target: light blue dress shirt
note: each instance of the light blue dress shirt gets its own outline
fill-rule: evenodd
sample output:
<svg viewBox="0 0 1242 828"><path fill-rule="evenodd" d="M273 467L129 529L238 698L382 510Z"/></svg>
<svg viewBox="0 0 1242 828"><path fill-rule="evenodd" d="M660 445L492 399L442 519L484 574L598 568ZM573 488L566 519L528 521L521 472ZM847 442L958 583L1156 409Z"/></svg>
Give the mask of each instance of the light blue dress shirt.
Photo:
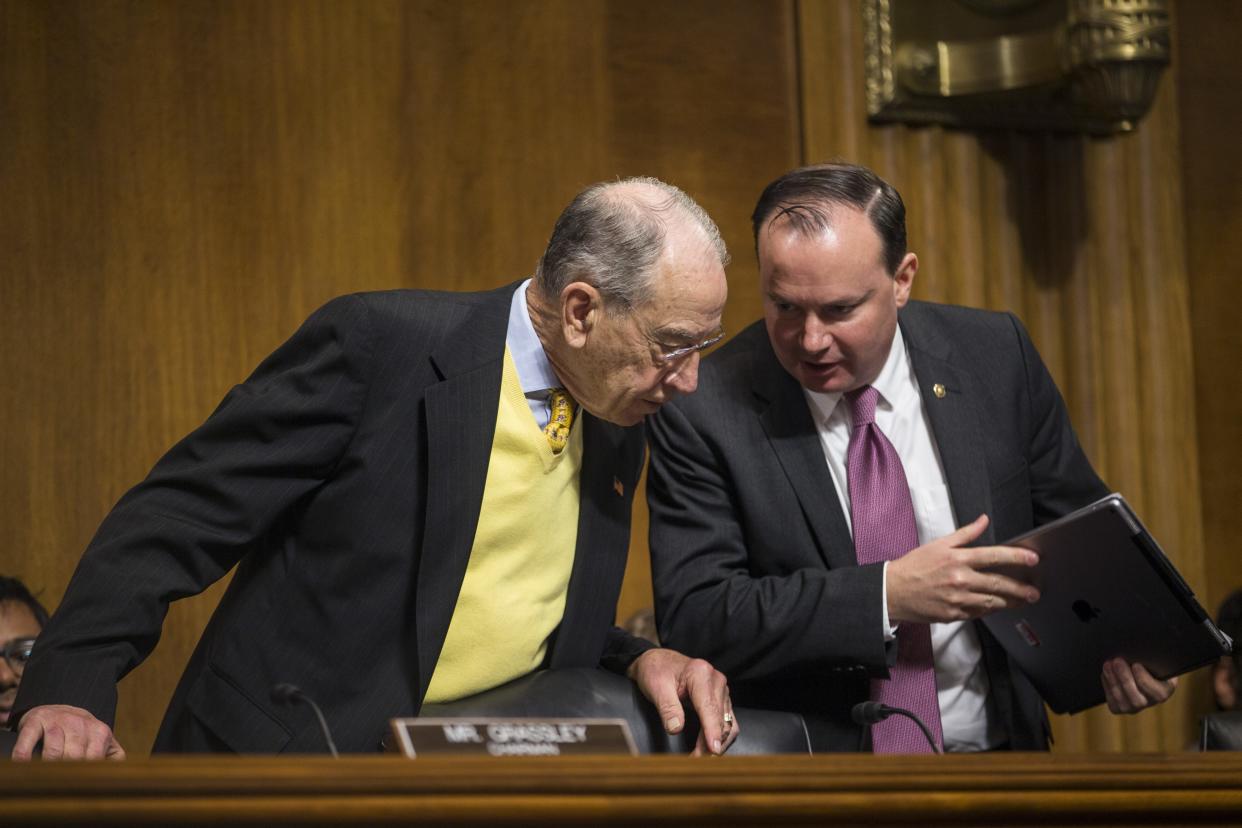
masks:
<svg viewBox="0 0 1242 828"><path fill-rule="evenodd" d="M532 280L527 278L515 291L511 303L506 340L507 348L514 361L520 384L540 428L545 428L550 418L548 399L548 389L563 387L546 355L532 323L527 305L526 292Z"/></svg>

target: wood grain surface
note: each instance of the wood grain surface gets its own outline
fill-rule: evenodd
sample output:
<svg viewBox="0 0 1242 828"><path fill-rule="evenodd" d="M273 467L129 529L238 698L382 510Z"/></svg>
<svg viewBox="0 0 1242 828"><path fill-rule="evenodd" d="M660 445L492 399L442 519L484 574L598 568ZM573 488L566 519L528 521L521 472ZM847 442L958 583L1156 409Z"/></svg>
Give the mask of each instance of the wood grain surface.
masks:
<svg viewBox="0 0 1242 828"><path fill-rule="evenodd" d="M369 824L610 825L921 825L925 826L1164 825L1235 825L1242 820L1242 757L1226 754L1167 756L995 754L934 757L768 756L697 759L664 756L434 759L407 760L394 757L314 758L234 758L180 757L113 763L10 766L6 771L5 815L22 824L264 824L276 820L289 825Z"/></svg>
<svg viewBox="0 0 1242 828"><path fill-rule="evenodd" d="M1242 264L1234 253L1232 242L1242 237L1242 165L1237 164L1237 136L1242 133L1242 91L1235 45L1242 30L1242 5L1230 0L1198 0L1176 4L1176 56L1182 149L1181 160L1195 373L1195 394L1208 597L1213 611L1229 593L1242 587L1242 556L1236 552L1242 532L1242 477L1237 470L1242 456L1242 385L1236 365L1242 352L1242 327L1235 319L1233 298L1242 275Z"/></svg>

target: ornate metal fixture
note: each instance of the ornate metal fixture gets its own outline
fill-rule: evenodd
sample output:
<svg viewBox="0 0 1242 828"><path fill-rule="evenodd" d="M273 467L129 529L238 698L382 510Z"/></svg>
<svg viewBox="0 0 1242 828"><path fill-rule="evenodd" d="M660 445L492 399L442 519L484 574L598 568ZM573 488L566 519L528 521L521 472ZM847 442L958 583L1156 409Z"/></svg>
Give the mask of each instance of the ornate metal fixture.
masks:
<svg viewBox="0 0 1242 828"><path fill-rule="evenodd" d="M868 111L873 120L957 125L1055 129L1105 133L1130 130L1151 105L1162 71L1169 61L1170 26L1167 0L862 0L864 9Z"/></svg>

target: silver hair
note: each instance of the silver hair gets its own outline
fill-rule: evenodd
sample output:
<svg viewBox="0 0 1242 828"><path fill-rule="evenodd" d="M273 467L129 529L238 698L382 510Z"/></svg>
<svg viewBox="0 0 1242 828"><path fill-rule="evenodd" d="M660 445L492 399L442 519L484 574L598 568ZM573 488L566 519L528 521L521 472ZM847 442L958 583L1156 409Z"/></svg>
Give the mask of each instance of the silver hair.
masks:
<svg viewBox="0 0 1242 828"><path fill-rule="evenodd" d="M652 177L635 177L591 185L578 194L558 218L550 240L536 268L534 281L544 298L555 301L568 284L581 280L596 287L607 300L615 300L625 311L643 304L652 297L656 266L665 248L666 231L675 221L688 219L701 230L723 266L729 263L729 254L717 226L703 209L681 189Z"/></svg>

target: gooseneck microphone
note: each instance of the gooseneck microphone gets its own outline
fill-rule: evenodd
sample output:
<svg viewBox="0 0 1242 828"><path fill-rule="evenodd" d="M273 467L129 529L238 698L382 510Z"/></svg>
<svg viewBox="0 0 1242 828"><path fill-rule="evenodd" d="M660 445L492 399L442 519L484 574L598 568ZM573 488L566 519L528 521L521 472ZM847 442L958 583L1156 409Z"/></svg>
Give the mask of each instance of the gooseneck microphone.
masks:
<svg viewBox="0 0 1242 828"><path fill-rule="evenodd" d="M317 719L322 734L329 751L333 758L340 758L326 720L319 706L297 686L289 683L279 683L272 686L270 693L271 700L275 703L282 704L304 703L311 707Z"/></svg>
<svg viewBox="0 0 1242 828"><path fill-rule="evenodd" d="M851 717L856 724L870 726L886 719L893 715L899 715L909 718L917 725L927 740L934 753L942 754L943 750L936 742L926 724L913 712L905 709L891 706L876 701L867 701L856 704L851 710Z"/></svg>

